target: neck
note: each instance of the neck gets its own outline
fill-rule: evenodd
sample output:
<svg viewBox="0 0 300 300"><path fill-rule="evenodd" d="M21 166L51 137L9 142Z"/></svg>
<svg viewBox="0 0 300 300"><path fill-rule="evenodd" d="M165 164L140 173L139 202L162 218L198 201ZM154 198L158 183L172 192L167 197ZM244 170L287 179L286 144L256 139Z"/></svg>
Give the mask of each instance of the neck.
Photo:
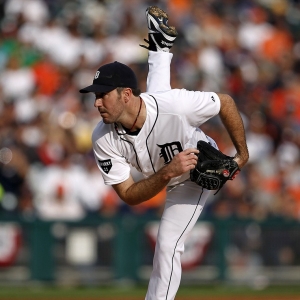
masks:
<svg viewBox="0 0 300 300"><path fill-rule="evenodd" d="M129 130L130 131L132 131L136 125L137 122L141 112L142 104L143 101L142 101L141 97L139 97L140 101L139 100L140 104L139 102L139 108L134 122Z"/></svg>

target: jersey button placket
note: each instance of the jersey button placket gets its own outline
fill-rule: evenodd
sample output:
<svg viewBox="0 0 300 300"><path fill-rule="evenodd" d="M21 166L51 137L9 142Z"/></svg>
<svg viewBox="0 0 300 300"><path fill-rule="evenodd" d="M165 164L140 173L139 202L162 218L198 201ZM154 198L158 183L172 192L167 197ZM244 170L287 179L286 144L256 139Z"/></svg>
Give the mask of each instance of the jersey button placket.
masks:
<svg viewBox="0 0 300 300"><path fill-rule="evenodd" d="M135 142L136 146L136 149L140 152L142 152L143 149L141 145L140 144L140 140L136 140L136 144Z"/></svg>

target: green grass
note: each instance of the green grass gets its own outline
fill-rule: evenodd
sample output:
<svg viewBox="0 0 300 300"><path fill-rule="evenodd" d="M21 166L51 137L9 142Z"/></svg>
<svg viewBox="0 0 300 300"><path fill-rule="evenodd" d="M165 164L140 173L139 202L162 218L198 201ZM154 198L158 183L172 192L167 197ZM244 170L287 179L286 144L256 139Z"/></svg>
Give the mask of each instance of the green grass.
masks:
<svg viewBox="0 0 300 300"><path fill-rule="evenodd" d="M191 296L199 295L208 296L270 296L274 295L277 296L281 295L283 296L287 295L294 296L300 296L300 286L270 286L264 289L260 290L254 289L250 287L241 286L219 285L213 286L189 287L183 287L179 289L178 295Z"/></svg>
<svg viewBox="0 0 300 300"><path fill-rule="evenodd" d="M36 286L32 287L27 286L21 287L6 287L2 286L0 289L0 300L13 299L48 299L104 299L108 297L112 299L144 299L147 287L145 286L133 288L119 287L78 288L66 288ZM209 297L232 296L234 300L238 296L278 296L299 296L300 300L300 286L274 286L261 290L254 290L248 287L241 287L222 285L217 285L215 286L210 286L188 287L184 286L180 288L177 297L181 296L194 297L199 296L199 299L204 296Z"/></svg>

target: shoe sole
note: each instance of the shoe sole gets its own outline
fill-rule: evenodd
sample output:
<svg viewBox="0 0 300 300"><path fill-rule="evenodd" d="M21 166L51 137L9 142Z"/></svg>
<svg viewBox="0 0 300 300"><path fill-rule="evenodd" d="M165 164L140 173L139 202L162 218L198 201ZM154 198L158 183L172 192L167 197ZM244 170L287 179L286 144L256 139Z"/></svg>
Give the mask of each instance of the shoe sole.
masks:
<svg viewBox="0 0 300 300"><path fill-rule="evenodd" d="M154 16L158 18L161 17L168 19L168 14L166 12L159 8L155 6L152 6L147 9L148 13L149 13Z"/></svg>
<svg viewBox="0 0 300 300"><path fill-rule="evenodd" d="M165 24L161 23L159 24L155 18L164 18L168 20L168 15L166 12L159 8L155 6L151 6L146 10L146 14L149 24L150 23L150 19L151 20L157 31L161 33L166 39L172 41L176 38L178 34L174 26L166 26ZM148 27L151 31L150 27L150 24L149 25L148 23Z"/></svg>
<svg viewBox="0 0 300 300"><path fill-rule="evenodd" d="M168 26L170 27L163 25L165 24L160 24L160 26L159 27L167 34L173 37L176 37L178 34L174 26Z"/></svg>

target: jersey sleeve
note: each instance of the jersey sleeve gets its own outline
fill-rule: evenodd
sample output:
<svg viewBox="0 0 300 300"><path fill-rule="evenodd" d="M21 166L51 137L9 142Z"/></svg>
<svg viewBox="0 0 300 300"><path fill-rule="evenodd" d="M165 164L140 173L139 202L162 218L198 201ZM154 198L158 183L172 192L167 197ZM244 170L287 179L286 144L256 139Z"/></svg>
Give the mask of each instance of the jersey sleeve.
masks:
<svg viewBox="0 0 300 300"><path fill-rule="evenodd" d="M217 94L213 92L190 91L183 89L179 90L174 90L175 92L176 103L178 103L178 106L183 115L184 113L189 124L195 127L198 127L204 123L211 118L215 116L219 113L220 109L220 100Z"/></svg>
<svg viewBox="0 0 300 300"><path fill-rule="evenodd" d="M103 177L105 185L112 185L120 183L128 179L130 175L130 167L125 158L117 149L117 148L114 144L114 139L110 131L104 132L103 127L110 125L104 125L96 127L92 135L93 150L95 159L98 167Z"/></svg>

